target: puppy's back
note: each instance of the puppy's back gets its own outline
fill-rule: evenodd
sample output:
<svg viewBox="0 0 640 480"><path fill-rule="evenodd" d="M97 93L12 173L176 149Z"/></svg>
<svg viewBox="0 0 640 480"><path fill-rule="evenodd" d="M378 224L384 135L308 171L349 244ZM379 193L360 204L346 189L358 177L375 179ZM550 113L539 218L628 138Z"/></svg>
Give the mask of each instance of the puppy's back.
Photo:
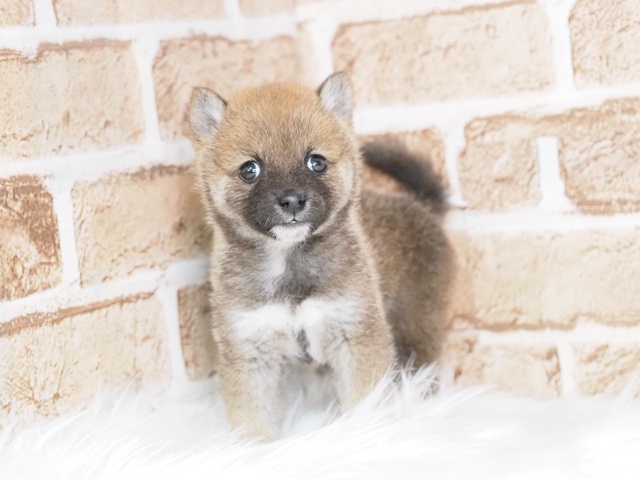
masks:
<svg viewBox="0 0 640 480"><path fill-rule="evenodd" d="M365 164L390 176L404 187L405 194L385 194L369 190L365 187L362 194L362 217L365 230L374 251L382 285L382 290L387 318L393 329L399 360L406 363L412 356L416 367L437 360L441 350L445 327L445 317L449 294L454 272L453 253L442 226L442 217L447 209L445 190L428 159L412 154L400 141L385 138L365 145L362 150Z"/></svg>

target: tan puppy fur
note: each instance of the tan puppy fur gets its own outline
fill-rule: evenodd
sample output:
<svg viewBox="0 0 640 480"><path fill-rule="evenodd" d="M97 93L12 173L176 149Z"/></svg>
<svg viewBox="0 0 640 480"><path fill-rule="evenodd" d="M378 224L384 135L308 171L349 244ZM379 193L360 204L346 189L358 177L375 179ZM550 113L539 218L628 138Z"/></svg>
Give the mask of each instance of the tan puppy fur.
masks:
<svg viewBox="0 0 640 480"><path fill-rule="evenodd" d="M198 180L214 240L211 255L212 325L219 352L219 385L232 427L243 427L250 436L269 440L277 437L287 408L287 381L299 366L326 373L342 410L355 405L398 359L403 362L414 356L419 365L436 359L440 350L444 310L451 277L451 252L439 222L444 208L443 190L427 163L420 163L400 146L370 145L365 148L365 162L405 183L409 194L383 195L361 189L362 159L352 132L352 91L348 79L340 73L329 77L317 92L299 85L278 84L242 90L225 101L208 89L198 88L193 91L189 113L197 155ZM394 164L397 157L403 168Z"/></svg>

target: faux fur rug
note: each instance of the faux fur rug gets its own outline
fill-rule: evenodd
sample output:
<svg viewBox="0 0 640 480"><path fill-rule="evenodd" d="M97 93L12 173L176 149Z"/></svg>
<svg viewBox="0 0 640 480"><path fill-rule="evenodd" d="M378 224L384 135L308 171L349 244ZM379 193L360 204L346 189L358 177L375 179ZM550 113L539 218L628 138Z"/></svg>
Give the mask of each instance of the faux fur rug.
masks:
<svg viewBox="0 0 640 480"><path fill-rule="evenodd" d="M111 401L104 398L88 409L20 432L6 430L0 433L0 479L36 479L175 479L182 480L251 478L256 479L541 479L640 479L640 400L633 400L633 387L617 398L579 398L542 401L479 388L465 389L442 387L438 393L425 399L423 394L432 387L433 378L427 371L396 384L384 401L383 387L376 390L354 412L335 419L328 413L301 406L292 413L285 438L269 445L243 443L228 431L213 381L162 395L128 394Z"/></svg>

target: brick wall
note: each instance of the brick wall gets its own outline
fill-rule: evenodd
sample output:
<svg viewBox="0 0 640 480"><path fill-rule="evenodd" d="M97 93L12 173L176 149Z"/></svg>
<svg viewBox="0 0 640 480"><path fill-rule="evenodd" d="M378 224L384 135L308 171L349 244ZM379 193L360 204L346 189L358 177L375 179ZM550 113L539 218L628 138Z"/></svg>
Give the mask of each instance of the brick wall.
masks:
<svg viewBox="0 0 640 480"><path fill-rule="evenodd" d="M394 132L405 137L412 147L428 150L448 183L455 208L447 220L460 268L453 306L447 360L452 375L462 384L485 382L544 395L619 391L640 363L640 57L640 7L632 0L447 0L295 0L169 0L165 2L112 0L4 0L0 6L0 369L0 419L14 413L28 419L54 414L83 403L103 386L162 385L207 377L213 373L211 341L204 325L207 232L203 228L189 168L194 154L184 136L184 108L191 86L205 84L225 95L239 87L284 79L316 84L336 68L350 71L357 90L356 130L363 136Z"/></svg>

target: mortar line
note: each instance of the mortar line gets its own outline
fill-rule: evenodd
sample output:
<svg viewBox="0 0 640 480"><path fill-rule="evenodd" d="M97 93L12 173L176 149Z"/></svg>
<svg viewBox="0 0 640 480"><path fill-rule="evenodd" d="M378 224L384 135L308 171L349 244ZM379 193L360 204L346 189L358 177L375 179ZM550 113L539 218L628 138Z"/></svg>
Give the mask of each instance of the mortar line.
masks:
<svg viewBox="0 0 640 480"><path fill-rule="evenodd" d="M535 233L542 234L556 232L571 232L591 230L612 230L637 231L640 226L640 213L629 213L604 216L598 215L572 214L544 211L537 208L531 209L523 209L506 212L484 212L469 210L464 211L452 210L446 218L445 225L449 230L466 232L472 235L488 235L496 233L518 235Z"/></svg>
<svg viewBox="0 0 640 480"><path fill-rule="evenodd" d="M571 110L597 108L607 101L640 97L640 83L617 86L595 87L575 92L563 93L556 91L536 92L531 94L471 99L405 103L399 103L389 106L360 105L356 109L354 118L356 132L363 134L372 134L415 130L436 126L444 128L454 122L467 123L474 120L509 114L540 117L563 114Z"/></svg>
<svg viewBox="0 0 640 480"><path fill-rule="evenodd" d="M153 63L159 48L160 43L158 39L152 31L145 29L133 43L133 50L134 56L137 66L143 113L145 125L145 140L146 148L162 157L163 143L161 139L155 92L155 84L153 74Z"/></svg>
<svg viewBox="0 0 640 480"><path fill-rule="evenodd" d="M426 16L432 14L461 11L466 8L475 6L499 8L515 4L510 0L404 0L400 2L391 2L387 0L342 0L337 7L334 2L317 3L299 6L297 10L299 19L303 21L315 18L327 12L332 12L339 24L352 23L361 23L371 21L390 20Z"/></svg>
<svg viewBox="0 0 640 480"><path fill-rule="evenodd" d="M6 178L17 175L52 175L58 178L70 178L76 180L94 180L110 173L124 173L159 165L172 166L183 166L191 164L194 157L194 152L190 143L186 140L167 144L153 145L144 144L103 151L74 153L64 156L55 156L26 159L21 159L3 164L0 169L0 178Z"/></svg>
<svg viewBox="0 0 640 480"><path fill-rule="evenodd" d="M269 17L260 17L244 19L236 23L223 19L213 20L140 23L61 27L49 26L38 28L20 26L0 29L0 48L22 52L32 56L40 43L89 42L95 40L107 40L131 42L135 40L142 29L152 32L160 40L172 40L202 36L213 38L221 36L233 41L263 41L284 35L289 36L296 36L295 20L292 14Z"/></svg>
<svg viewBox="0 0 640 480"><path fill-rule="evenodd" d="M79 261L75 235L75 229L74 208L72 196L73 181L68 179L49 178L44 178L44 182L47 186L53 198L53 209L57 219L61 261L62 269L62 281L63 285L74 285L80 282Z"/></svg>
<svg viewBox="0 0 640 480"><path fill-rule="evenodd" d="M483 345L536 345L555 346L562 342L569 344L574 343L600 344L604 342L608 344L619 344L640 343L640 340L629 340L640 338L640 326L633 325L629 326L608 325L590 321L581 324L569 330L563 330L546 328L537 330L523 329L515 329L503 331L494 331L482 329L457 331L451 332L451 336L457 333L477 333L479 343Z"/></svg>
<svg viewBox="0 0 640 480"><path fill-rule="evenodd" d="M563 92L576 90L573 68L571 38L569 23L570 12L576 0L570 0L559 4L555 3L546 3L546 11L552 36L553 44L554 61L557 86L558 90Z"/></svg>
<svg viewBox="0 0 640 480"><path fill-rule="evenodd" d="M537 152L537 160L539 168L539 186L541 194L541 199L538 205L540 209L545 210L563 212L573 212L577 210L565 193L565 187L560 170L558 137L540 137L536 140Z"/></svg>
<svg viewBox="0 0 640 480"><path fill-rule="evenodd" d="M33 4L36 30L44 28L54 30L57 28L57 21L53 4L53 0L33 0Z"/></svg>
<svg viewBox="0 0 640 480"><path fill-rule="evenodd" d="M556 348L560 370L562 394L563 397L573 396L576 394L576 390L574 372L574 351L568 340L564 338L559 338L556 342Z"/></svg>
<svg viewBox="0 0 640 480"><path fill-rule="evenodd" d="M230 21L234 24L239 24L242 20L242 16L240 7L239 0L224 0L224 6L225 18Z"/></svg>
<svg viewBox="0 0 640 480"><path fill-rule="evenodd" d="M188 379L182 346L177 295L177 289L163 283L155 291L155 296L162 306L164 324L167 335L167 339L172 376L173 381L185 383Z"/></svg>
<svg viewBox="0 0 640 480"><path fill-rule="evenodd" d="M448 201L451 206L461 208L466 208L468 204L464 199L459 174L459 159L466 146L465 128L463 124L458 124L448 128L444 136L445 160L445 167L449 182L449 196Z"/></svg>
<svg viewBox="0 0 640 480"><path fill-rule="evenodd" d="M322 16L308 22L299 23L300 27L306 32L311 45L312 53L312 59L310 67L312 74L309 80L318 85L334 72L334 67L332 47L332 42L339 26L330 18L326 16Z"/></svg>
<svg viewBox="0 0 640 480"><path fill-rule="evenodd" d="M51 289L35 293L21 298L0 302L0 324L7 322L14 318L35 313L51 313L67 308L88 305L94 303L146 293L154 292L163 278L167 278L167 282L175 288L181 288L185 286L205 283L208 259L205 255L195 258L177 261L163 269L158 268L142 270L126 277L83 286L79 284L65 285L59 285Z"/></svg>

